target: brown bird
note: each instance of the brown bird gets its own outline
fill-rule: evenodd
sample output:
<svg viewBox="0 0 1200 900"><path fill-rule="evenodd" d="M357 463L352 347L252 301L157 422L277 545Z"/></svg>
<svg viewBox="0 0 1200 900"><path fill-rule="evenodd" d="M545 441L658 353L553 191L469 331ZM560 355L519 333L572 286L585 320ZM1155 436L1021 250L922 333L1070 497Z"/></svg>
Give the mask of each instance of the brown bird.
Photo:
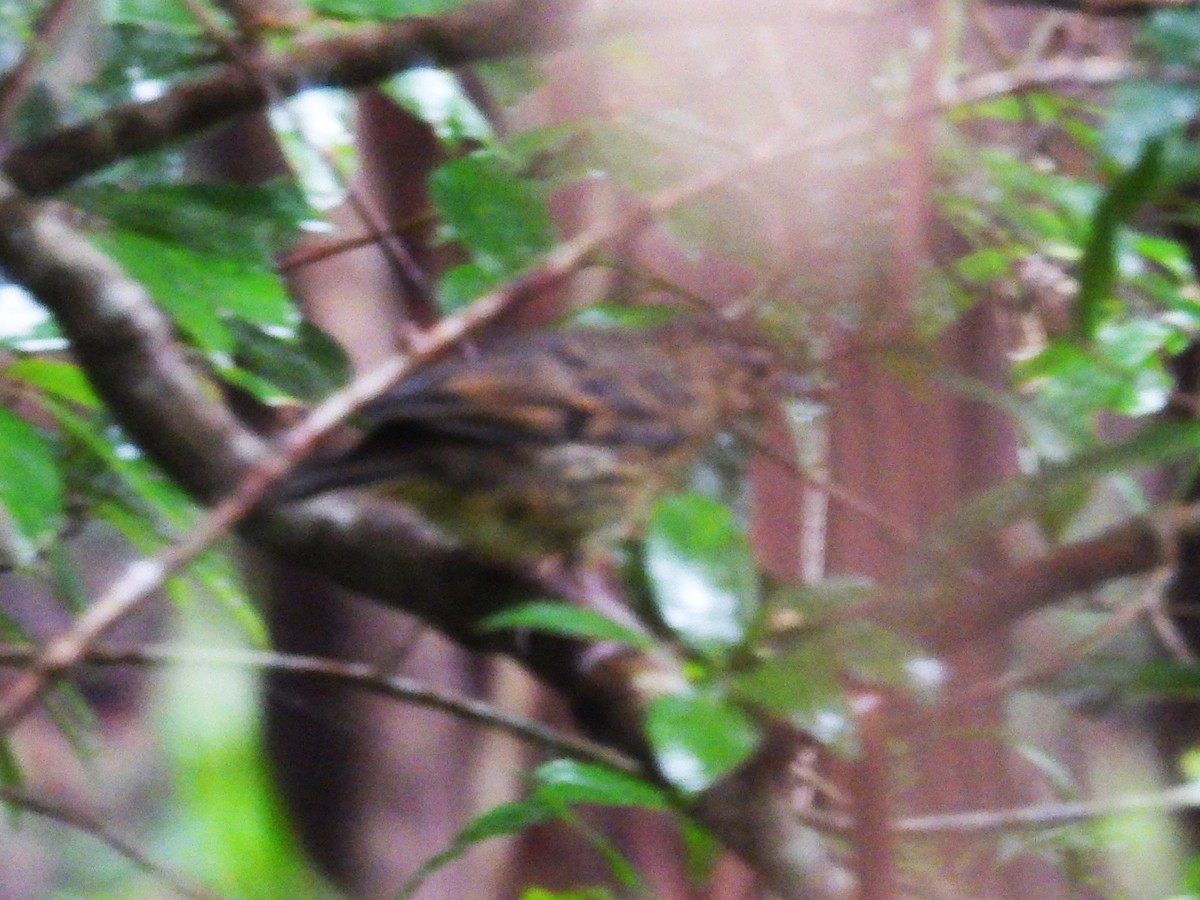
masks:
<svg viewBox="0 0 1200 900"><path fill-rule="evenodd" d="M344 457L303 466L281 486L277 499L294 499L355 484L409 504L483 555L505 561L533 559L547 554L586 552L636 533L655 498L681 482L717 433L754 410L764 371L761 354L723 337L715 324L685 320L648 330L564 329L499 342L473 358L448 359L416 373L361 410L364 437Z"/></svg>

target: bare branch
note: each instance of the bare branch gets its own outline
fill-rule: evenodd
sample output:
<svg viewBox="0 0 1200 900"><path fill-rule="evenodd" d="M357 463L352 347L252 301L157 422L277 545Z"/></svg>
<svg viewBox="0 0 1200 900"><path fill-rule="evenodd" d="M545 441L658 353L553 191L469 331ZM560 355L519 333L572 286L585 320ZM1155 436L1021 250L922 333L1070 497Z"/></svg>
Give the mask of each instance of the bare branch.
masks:
<svg viewBox="0 0 1200 900"><path fill-rule="evenodd" d="M1200 529L1200 503L1163 511L1155 516L1136 518L1113 527L1092 538L1059 547L1040 558L991 574L985 578L940 588L925 596L899 596L888 594L874 598L844 613L847 618L862 617L908 634L924 642L932 650L943 651L962 644L1063 599L1122 577L1144 574L1172 562L1180 539Z"/></svg>
<svg viewBox="0 0 1200 900"><path fill-rule="evenodd" d="M603 766L631 775L647 777L649 773L635 760L600 744L555 730L537 721L509 713L493 705L454 691L434 688L414 679L392 674L368 663L278 652L167 645L128 647L91 647L79 664L110 666L181 665L212 668L242 668L288 674L352 685L385 697L439 710L469 722L504 731L552 753ZM37 660L37 651L33 647L0 645L0 666L25 666Z"/></svg>
<svg viewBox="0 0 1200 900"><path fill-rule="evenodd" d="M141 870L162 882L180 896L194 900L220 900L220 895L208 889L190 882L156 862L135 843L119 833L102 819L90 816L78 810L68 808L37 797L27 792L11 786L0 785L0 798L7 803L32 813L55 821L86 834L107 846Z"/></svg>
<svg viewBox="0 0 1200 900"><path fill-rule="evenodd" d="M987 0L989 5L1004 6L1037 7L1047 9L1064 10L1096 16L1127 17L1145 16L1158 10L1169 9L1183 9L1193 6L1192 0Z"/></svg>
<svg viewBox="0 0 1200 900"><path fill-rule="evenodd" d="M1007 810L987 810L905 818L894 823L895 831L907 834L920 834L980 832L1000 832L1031 828L1050 828L1107 817L1159 813L1171 813L1200 808L1200 785L1191 783L1167 789L1152 795L1132 796L1113 801L1050 804Z"/></svg>

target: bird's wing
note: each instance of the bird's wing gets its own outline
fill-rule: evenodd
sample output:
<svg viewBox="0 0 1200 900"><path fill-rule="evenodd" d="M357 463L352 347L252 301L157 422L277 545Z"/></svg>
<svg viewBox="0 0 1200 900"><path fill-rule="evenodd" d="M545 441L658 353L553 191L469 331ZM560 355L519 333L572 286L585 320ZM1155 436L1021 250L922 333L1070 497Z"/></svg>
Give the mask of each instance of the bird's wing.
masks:
<svg viewBox="0 0 1200 900"><path fill-rule="evenodd" d="M649 449L667 449L684 439L661 404L661 386L648 383L644 366L630 365L628 349L611 340L592 335L578 342L556 334L553 339L496 352L472 362L453 361L436 366L405 381L396 390L365 407L361 414L368 434L366 443L374 443L373 436L395 440L454 440L508 444L540 444L575 442L639 445ZM651 372L652 380L661 381L661 375Z"/></svg>

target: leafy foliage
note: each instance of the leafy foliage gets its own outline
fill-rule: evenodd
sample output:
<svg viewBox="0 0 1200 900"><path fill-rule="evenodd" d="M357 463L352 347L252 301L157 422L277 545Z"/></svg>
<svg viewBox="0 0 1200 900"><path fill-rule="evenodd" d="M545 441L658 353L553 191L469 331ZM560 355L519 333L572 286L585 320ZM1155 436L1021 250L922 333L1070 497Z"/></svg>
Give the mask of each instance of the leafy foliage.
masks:
<svg viewBox="0 0 1200 900"><path fill-rule="evenodd" d="M477 151L443 164L431 177L429 187L432 199L441 217L445 238L459 242L471 253L471 261L448 269L440 285L440 298L444 309L454 310L524 269L552 245L554 234L544 197L536 185L521 176L506 159L490 151Z"/></svg>
<svg viewBox="0 0 1200 900"><path fill-rule="evenodd" d="M895 352L896 369L939 375L970 398L1002 406L1025 431L1025 471L931 527L906 584L914 590L958 577L975 548L1014 522L1036 515L1054 540L1076 528L1096 487L1118 483L1134 493L1133 474L1150 466L1196 459L1200 438L1195 422L1158 421L1177 387L1172 366L1200 332L1200 295L1189 251L1169 226L1200 224L1200 210L1186 189L1200 174L1200 159L1191 131L1200 109L1200 88L1168 69L1200 65L1200 14L1191 9L1156 13L1141 32L1139 50L1162 71L1118 86L1105 109L1045 91L1002 97L957 110L942 133L942 216L968 247L929 276L912 353ZM768 726L788 724L849 757L861 752L847 687L867 684L909 697L923 688L913 670L929 661L920 647L854 617L856 605L880 589L868 580L838 577L801 586L773 584L759 569L739 513L706 493L669 496L655 508L641 546L630 552L631 589L644 593L644 621L635 628L563 604L531 603L494 616L482 627L538 631L676 656L688 681L651 702L644 732L656 769L652 781L560 759L535 770L526 796L480 815L416 874L411 887L479 842L552 821L570 823L601 854L624 891L644 890L633 864L587 823L588 806L621 806L675 812L754 755ZM737 163L778 134L778 117L747 101L745 83L777 85L768 61L739 58L719 33L702 29L676 49L706 83L699 92L632 38L609 50L625 62L628 81L672 102L513 134L494 128L482 83L511 108L541 80L535 62L491 63L469 78L423 65L388 81L384 93L427 124L445 156L426 184L441 251L455 260L437 279L442 311L457 311L546 258L560 238L550 206L558 189L598 176L619 197L657 192ZM351 95L313 90L275 109L271 122L297 173L295 180L250 187L183 181L184 159L176 149L115 167L60 198L80 211L98 246L151 293L201 367L264 405L319 398L347 380L350 364L334 341L301 319L279 274L279 260L330 204L346 200L359 169ZM62 539L80 521L103 521L141 552L150 553L196 521L196 509L127 441L84 374L61 353L65 342L51 322L5 332L0 389L0 562L51 585L65 609L82 610L90 599ZM870 170L874 149L816 154L797 188L794 170L764 164L715 181L700 201L669 211L658 224L694 260L728 257L758 286L738 303L814 355L873 318L854 302L885 264L892 185L871 183L854 198L830 199L819 187L830 174ZM251 684L187 677L172 679L162 718L182 805L167 841L177 859L199 846L222 889L245 894L265 881L286 894L309 886L262 766ZM222 46L183 5L126 0L104 4L96 26L103 39L94 77L70 91L30 90L10 127L14 140L161 90L221 58ZM1013 348L1012 393L953 381L924 350L984 295L1002 297L1028 330ZM220 548L198 559L166 592L189 615L217 610L238 643L266 644L265 627L228 553ZM461 0L310 0L313 16L358 23L434 14L461 6ZM1196 694L1193 666L1147 666L1117 673L1126 693ZM663 292L694 301L686 287L614 267L615 301ZM64 734L82 745L91 728L83 691L64 690L52 702ZM33 31L29 11L0 5L0 51L17 53ZM574 312L576 322L604 324L657 314L617 305ZM802 197L821 227L797 236L783 226ZM1070 145L1075 164L1026 141L1032 128ZM711 837L684 822L684 837L700 860L711 854ZM0 742L0 783L20 777L18 754ZM532 889L531 899L608 896L603 890L556 894ZM5 637L28 641L23 626L0 611ZM790 256L823 262L811 271L785 272ZM874 223L859 242L843 239L859 219ZM234 29L218 5L202 4L222 29ZM314 122L332 136L316 149ZM286 47L290 36L283 27L268 38Z"/></svg>

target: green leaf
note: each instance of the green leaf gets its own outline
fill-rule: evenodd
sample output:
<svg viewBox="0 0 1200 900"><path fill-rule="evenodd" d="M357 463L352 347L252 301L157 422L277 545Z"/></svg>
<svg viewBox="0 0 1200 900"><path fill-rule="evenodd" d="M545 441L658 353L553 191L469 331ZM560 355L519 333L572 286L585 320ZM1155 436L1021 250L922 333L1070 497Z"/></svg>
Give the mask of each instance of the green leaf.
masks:
<svg viewBox="0 0 1200 900"><path fill-rule="evenodd" d="M231 319L224 322L235 340L234 358L237 369L222 369L222 375L238 381L240 375L255 378L255 383L237 382L266 403L278 399L281 391L285 396L312 402L318 400L347 382L351 374L350 362L345 352L338 343L310 322L303 320L291 334L280 334L276 329L237 319Z"/></svg>
<svg viewBox="0 0 1200 900"><path fill-rule="evenodd" d="M1109 308L1118 271L1117 256L1117 242L1118 230L1154 192L1159 185L1163 158L1163 142L1157 138L1147 141L1137 162L1115 180L1094 214L1091 231L1080 267L1080 285L1076 305L1076 321L1078 333L1092 339L1099 328L1111 315Z"/></svg>
<svg viewBox="0 0 1200 900"><path fill-rule="evenodd" d="M1200 13L1193 9L1159 10L1149 17L1139 35L1140 42L1155 52L1162 62L1170 65L1193 66L1200 64Z"/></svg>
<svg viewBox="0 0 1200 900"><path fill-rule="evenodd" d="M1173 184L1195 164L1196 151L1184 131L1200 109L1200 89L1193 85L1145 80L1132 80L1117 87L1109 104L1107 121L1104 126L1102 144L1104 151L1123 168L1133 167L1144 154L1148 143L1162 141L1165 147L1165 168L1169 174L1164 180Z"/></svg>
<svg viewBox="0 0 1200 900"><path fill-rule="evenodd" d="M690 819L680 818L678 821L684 850L687 873L692 884L703 886L711 882L713 871L724 852L724 848L711 832Z"/></svg>
<svg viewBox="0 0 1200 900"><path fill-rule="evenodd" d="M305 0L306 5L321 15L351 21L384 21L419 16L434 15L452 10L463 5L468 0Z"/></svg>
<svg viewBox="0 0 1200 900"><path fill-rule="evenodd" d="M678 318L680 314L678 310L665 305L637 306L625 306L608 303L596 303L570 312L566 318L572 327L602 330L633 329L653 328L664 325Z"/></svg>
<svg viewBox="0 0 1200 900"><path fill-rule="evenodd" d="M944 520L931 533L926 543L926 552L935 570L940 560L955 566L964 548L977 545L988 535L1022 517L1054 504L1061 495L1101 476L1130 467L1154 465L1200 453L1200 422L1184 421L1156 421L1146 425L1129 439L1082 452L1066 463L1046 466L1037 474L1007 482L987 492Z"/></svg>
<svg viewBox="0 0 1200 900"><path fill-rule="evenodd" d="M569 760L554 760L539 767L534 774L538 795L551 806L574 806L585 804L612 806L626 806L657 810L670 808L668 799L661 789L641 779L600 766Z"/></svg>
<svg viewBox="0 0 1200 900"><path fill-rule="evenodd" d="M1128 687L1136 691L1179 700L1195 700L1200 697L1200 666L1172 660L1159 660L1138 666L1127 683Z"/></svg>
<svg viewBox="0 0 1200 900"><path fill-rule="evenodd" d="M45 555L56 596L75 614L81 613L89 604L89 596L81 575L63 540L57 540L48 545Z"/></svg>
<svg viewBox="0 0 1200 900"><path fill-rule="evenodd" d="M869 683L907 690L915 684L909 666L914 660L929 658L930 654L910 640L890 630L865 621L839 622L820 636L835 656L839 670L848 674L856 683Z"/></svg>
<svg viewBox="0 0 1200 900"><path fill-rule="evenodd" d="M694 795L706 789L747 759L757 747L761 736L758 727L742 709L728 698L711 691L663 696L653 700L647 717L646 731L659 769L667 780L684 794Z"/></svg>
<svg viewBox="0 0 1200 900"><path fill-rule="evenodd" d="M14 563L27 564L35 557L38 547L57 532L63 517L63 488L53 444L28 423L0 407L0 504L7 512L12 528L12 545L7 549L15 555Z"/></svg>
<svg viewBox="0 0 1200 900"><path fill-rule="evenodd" d="M180 244L197 253L236 260L265 269L272 267L276 256L290 245L302 224L315 216L298 187L292 182L281 182L258 186L201 183L189 184L155 184L132 189L104 184L77 189L70 194L73 202L104 218L118 228L168 243Z"/></svg>
<svg viewBox="0 0 1200 900"><path fill-rule="evenodd" d="M178 607L189 606L217 619L218 604L227 613L230 621L252 646L265 650L271 647L270 635L261 608L247 590L242 571L228 549L215 548L200 555L187 566L182 573L168 580L166 587L169 598Z"/></svg>
<svg viewBox="0 0 1200 900"><path fill-rule="evenodd" d="M165 862L184 869L203 859L205 882L217 895L229 897L293 897L320 900L335 896L309 867L300 853L275 788L262 742L260 673L236 667L178 665L164 668L156 684L159 700L154 706L158 734L169 761L172 792L172 841ZM175 624L180 641L189 646L229 646L229 633L202 608L180 610Z"/></svg>
<svg viewBox="0 0 1200 900"><path fill-rule="evenodd" d="M653 642L649 636L608 618L593 610L580 608L564 602L539 601L523 604L488 616L478 624L482 631L493 631L509 629L524 629L592 640L611 641L642 649L653 648Z"/></svg>
<svg viewBox="0 0 1200 900"><path fill-rule="evenodd" d="M851 754L857 753L857 744L848 703L839 676L839 661L830 641L807 640L772 657L750 670L735 676L734 687L738 698L782 718L826 744Z"/></svg>
<svg viewBox="0 0 1200 900"><path fill-rule="evenodd" d="M42 702L59 734L81 762L95 761L99 745L100 728L97 715L89 705L76 684L66 679L55 684L42 698Z"/></svg>
<svg viewBox="0 0 1200 900"><path fill-rule="evenodd" d="M226 322L227 317L236 316L264 326L292 328L300 319L277 276L268 268L237 258L196 251L184 245L125 230L116 230L94 238L100 247L116 259L130 276L139 281L191 339L208 352L230 354L235 349L235 339Z"/></svg>
<svg viewBox="0 0 1200 900"><path fill-rule="evenodd" d="M836 575L810 584L800 585L789 583L782 584L770 594L769 602L772 607L787 606L800 613L806 622L817 623L823 618L865 600L877 589L873 579L856 575Z"/></svg>
<svg viewBox="0 0 1200 900"><path fill-rule="evenodd" d="M502 147L504 153L518 171L529 175L531 170L538 170L539 177L546 177L545 169L547 165L554 166L554 160L561 156L578 134L578 125L568 122L524 131L505 137Z"/></svg>
<svg viewBox="0 0 1200 900"><path fill-rule="evenodd" d="M497 154L477 152L445 163L432 174L429 187L431 196L450 237L459 241L471 251L475 261L485 272L503 275L515 273L530 264L554 244L554 230L542 193L532 182L521 178Z"/></svg>
<svg viewBox="0 0 1200 900"><path fill-rule="evenodd" d="M1158 236L1137 232L1132 235L1132 244L1137 253L1163 268L1176 280L1186 282L1194 279L1195 275L1188 249L1178 241Z"/></svg>
<svg viewBox="0 0 1200 900"><path fill-rule="evenodd" d="M68 437L90 452L102 465L120 478L121 482L140 503L146 504L173 528L184 528L194 520L195 508L180 489L153 470L131 444L120 443L124 440L115 429L99 429L95 417L81 416L64 404L56 402L46 402L45 407L55 418L57 424ZM136 512L144 520L139 527L143 530L151 530L157 526L154 517L147 517L144 506Z"/></svg>
<svg viewBox="0 0 1200 900"><path fill-rule="evenodd" d="M1185 892L1182 897L1189 899L1200 895L1200 854L1190 857L1186 862L1182 878L1181 890Z"/></svg>
<svg viewBox="0 0 1200 900"><path fill-rule="evenodd" d="M87 378L76 364L64 361L29 357L17 360L3 370L4 376L23 382L66 401L92 408L98 407L100 403Z"/></svg>
<svg viewBox="0 0 1200 900"><path fill-rule="evenodd" d="M462 847L487 839L514 834L532 825L547 821L555 816L555 812L534 794L528 799L502 804L485 812L464 827L454 842Z"/></svg>
<svg viewBox="0 0 1200 900"><path fill-rule="evenodd" d="M202 32L204 28L183 4L165 3L160 0L105 0L100 5L105 23L117 25L135 25L155 29L164 29L175 33L194 34ZM232 24L217 5L210 3L201 3L208 13L215 16L226 28Z"/></svg>
<svg viewBox="0 0 1200 900"><path fill-rule="evenodd" d="M468 95L456 76L449 71L428 67L418 67L402 73L388 80L382 87L385 93L430 126L441 141L456 146L465 141L488 141L494 136L490 124Z"/></svg>
<svg viewBox="0 0 1200 900"><path fill-rule="evenodd" d="M497 286L504 281L504 275L489 270L477 263L472 262L450 267L443 273L438 282L437 295L439 306L445 312L450 313L459 310Z"/></svg>
<svg viewBox="0 0 1200 900"><path fill-rule="evenodd" d="M12 748L11 742L6 735L5 739L0 739L0 785L14 787L23 784L23 775L20 763Z"/></svg>
<svg viewBox="0 0 1200 900"><path fill-rule="evenodd" d="M758 615L758 584L756 570L747 539L729 508L701 494L689 493L666 498L653 509L647 528L644 548L646 572L656 607L663 621L685 645L709 658L719 660L744 643Z"/></svg>
<svg viewBox="0 0 1200 900"><path fill-rule="evenodd" d="M978 284L984 284L999 278L1009 275L1015 262L1019 259L1018 249L1012 246L981 248L960 258L955 262L954 267L958 275L971 282Z"/></svg>
<svg viewBox="0 0 1200 900"><path fill-rule="evenodd" d="M447 849L427 860L403 885L396 896L401 899L414 897L424 881L440 868L460 856L475 844L488 839L513 835L531 826L555 819L557 812L534 794L525 799L502 804L484 812L469 823L461 830Z"/></svg>

